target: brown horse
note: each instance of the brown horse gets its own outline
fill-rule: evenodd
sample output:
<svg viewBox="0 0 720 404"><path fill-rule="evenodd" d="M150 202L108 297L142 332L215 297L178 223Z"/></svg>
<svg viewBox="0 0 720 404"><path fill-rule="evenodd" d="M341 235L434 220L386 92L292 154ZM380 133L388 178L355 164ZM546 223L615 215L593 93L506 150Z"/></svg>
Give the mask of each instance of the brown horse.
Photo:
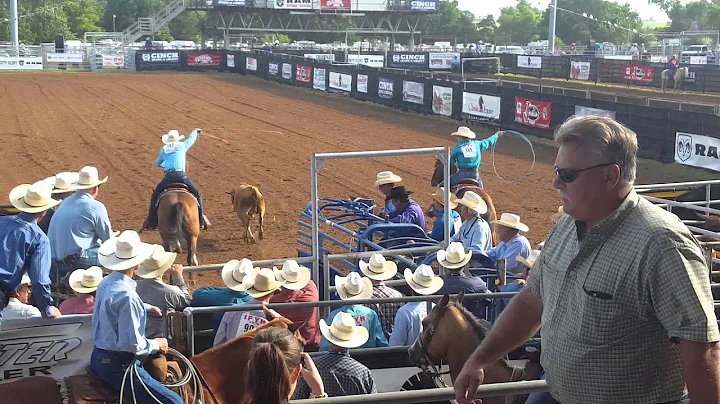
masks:
<svg viewBox="0 0 720 404"><path fill-rule="evenodd" d="M431 179L431 186L435 187L439 184L444 181L444 164L440 160L436 158L434 169ZM455 174L458 170L457 165L450 165L450 175ZM452 191L454 187L452 187L451 190Z"/></svg>
<svg viewBox="0 0 720 404"><path fill-rule="evenodd" d="M183 246L183 242L188 249L187 262L188 265L199 265L196 254L197 246L197 241L200 231L200 224L198 210L198 203L193 194L181 188L171 188L159 197L158 206L158 227L165 250L171 252L182 253Z"/></svg>
<svg viewBox="0 0 720 404"><path fill-rule="evenodd" d="M424 368L433 363L439 363L441 359L446 359L450 370L451 381L455 381L466 361L486 336L490 326L485 320L479 320L461 305L465 293L461 293L451 299L448 295L444 296L422 322L423 330L409 350L410 360L419 367ZM535 380L539 378L542 370L539 364L531 361L523 368L511 366L504 358L485 370L485 383L499 383L524 380ZM504 397L483 399L483 404L502 404L506 402ZM513 397L513 402L524 402L526 397Z"/></svg>

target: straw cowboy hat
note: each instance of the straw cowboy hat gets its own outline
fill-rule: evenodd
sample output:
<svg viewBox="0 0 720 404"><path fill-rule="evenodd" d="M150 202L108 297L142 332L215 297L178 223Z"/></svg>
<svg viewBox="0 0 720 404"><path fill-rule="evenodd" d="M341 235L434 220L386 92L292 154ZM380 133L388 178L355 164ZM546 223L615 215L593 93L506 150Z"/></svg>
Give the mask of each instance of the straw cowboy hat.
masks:
<svg viewBox="0 0 720 404"><path fill-rule="evenodd" d="M463 197L455 200L456 203L465 206L474 211L478 214L482 215L487 213L487 205L483 199L476 193L472 191L466 191L463 195Z"/></svg>
<svg viewBox="0 0 720 404"><path fill-rule="evenodd" d="M524 265L529 268L532 268L533 265L536 260L540 254L542 252L539 250L533 250L527 259L521 256L516 256L516 261Z"/></svg>
<svg viewBox="0 0 720 404"><path fill-rule="evenodd" d="M438 201L440 204L444 206L444 187L439 187L437 191L430 196L432 196L434 200ZM454 193L450 191L450 203L449 205L450 209L454 209L457 207L457 203L458 199Z"/></svg>
<svg viewBox="0 0 720 404"><path fill-rule="evenodd" d="M516 229L523 232L529 232L529 227L520 221L520 217L517 215L509 213L502 213L500 220L493 220L490 222L506 227Z"/></svg>
<svg viewBox="0 0 720 404"><path fill-rule="evenodd" d="M48 178L44 180L53 186L52 194L66 193L73 192L77 190L71 185L79 180L79 173L75 172L61 172L54 176Z"/></svg>
<svg viewBox="0 0 720 404"><path fill-rule="evenodd" d="M78 180L70 185L78 190L82 190L94 188L96 186L106 183L108 178L107 175L104 179L100 180L97 168L92 166L87 166L82 168L78 174Z"/></svg>
<svg viewBox="0 0 720 404"><path fill-rule="evenodd" d="M140 264L153 254L155 245L141 242L138 233L132 230L125 230L118 237L110 239L103 243L98 250L98 258L101 265L109 270L127 270Z"/></svg>
<svg viewBox="0 0 720 404"><path fill-rule="evenodd" d="M136 275L145 279L154 279L163 275L167 269L173 265L177 256L177 253L170 252L166 252L162 245L156 245L151 255L146 260L141 263L139 267L135 272Z"/></svg>
<svg viewBox="0 0 720 404"><path fill-rule="evenodd" d="M294 260L288 260L283 263L282 269L273 268L273 271L277 280L284 281L283 288L291 290L299 290L304 288L309 283L311 276L309 268L300 265Z"/></svg>
<svg viewBox="0 0 720 404"><path fill-rule="evenodd" d="M245 291L252 286L252 283L247 283L253 278L246 278L247 275L254 275L259 268L253 268L252 261L244 257L242 260L230 260L224 265L221 272L221 276L226 286L231 289L237 291Z"/></svg>
<svg viewBox="0 0 720 404"><path fill-rule="evenodd" d="M448 269L456 269L461 268L468 264L472 257L472 251L466 251L461 242L451 242L447 250L440 250L437 254L437 260L439 264Z"/></svg>
<svg viewBox="0 0 720 404"><path fill-rule="evenodd" d="M252 286L247 289L247 293L254 298L259 298L272 293L281 288L285 282L276 279L275 274L271 268L261 268L257 273L248 275L246 276L247 280L245 281Z"/></svg>
<svg viewBox="0 0 720 404"><path fill-rule="evenodd" d="M97 266L93 266L87 269L78 269L72 272L69 277L69 285L71 289L78 293L86 294L96 291L103 278L102 268Z"/></svg>
<svg viewBox="0 0 720 404"><path fill-rule="evenodd" d="M553 222L553 223L557 223L562 217L564 214L564 209L562 205L558 207L558 209L557 213L552 214L551 217L550 217Z"/></svg>
<svg viewBox="0 0 720 404"><path fill-rule="evenodd" d="M342 300L368 299L372 297L373 287L371 280L366 277L362 277L356 272L351 272L345 277L341 277L336 275L335 279L336 291Z"/></svg>
<svg viewBox="0 0 720 404"><path fill-rule="evenodd" d="M58 205L62 201L52 199L52 185L44 181L40 181L33 184L22 184L17 186L11 190L9 197L11 204L20 211L33 214L42 212Z"/></svg>
<svg viewBox="0 0 720 404"><path fill-rule="evenodd" d="M366 343L369 337L369 333L367 329L361 326L356 325L355 320L350 313L340 312L334 317L329 327L323 318L319 322L321 334L332 344L344 348L356 348Z"/></svg>
<svg viewBox="0 0 720 404"><path fill-rule="evenodd" d="M392 261L386 261L385 257L376 253L371 256L368 263L360 259L359 266L360 270L363 274L372 280L381 281L387 280L393 278L397 272L397 264Z"/></svg>
<svg viewBox="0 0 720 404"><path fill-rule="evenodd" d="M464 137L470 139L474 139L476 138L476 134L471 130L467 127L463 126L459 126L456 132L451 133L451 136L457 136Z"/></svg>
<svg viewBox="0 0 720 404"><path fill-rule="evenodd" d="M162 136L162 142L166 144L170 144L172 143L181 141L185 139L185 135L180 135L178 131L176 130L170 130L168 133Z"/></svg>
<svg viewBox="0 0 720 404"><path fill-rule="evenodd" d="M404 272L405 280L412 289L419 294L424 295L432 295L442 288L444 282L442 278L436 276L432 268L428 265L423 264L417 267L414 272L410 268L406 268Z"/></svg>
<svg viewBox="0 0 720 404"><path fill-rule="evenodd" d="M31 279L25 272L21 278L21 281L17 288L16 289L23 285L26 285L31 286Z"/></svg>
<svg viewBox="0 0 720 404"><path fill-rule="evenodd" d="M398 183L402 181L402 178L390 171L379 172L376 176L376 181L373 187L379 187L380 185Z"/></svg>

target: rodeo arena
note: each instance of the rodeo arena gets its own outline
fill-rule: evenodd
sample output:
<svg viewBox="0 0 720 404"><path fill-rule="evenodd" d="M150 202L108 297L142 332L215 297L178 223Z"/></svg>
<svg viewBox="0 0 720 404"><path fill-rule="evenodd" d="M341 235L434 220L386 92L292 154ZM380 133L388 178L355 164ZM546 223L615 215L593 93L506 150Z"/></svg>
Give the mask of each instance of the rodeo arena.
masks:
<svg viewBox="0 0 720 404"><path fill-rule="evenodd" d="M644 52L591 45L569 49L526 48L514 54L494 47L415 45L423 16L437 11L438 0L214 0L177 0L119 33L88 33L82 41L64 41L33 46L14 43L0 46L0 135L4 165L0 187L8 198L0 203L0 403L308 403L470 403L477 396L484 403L717 403L720 392L720 334L716 315L720 302L720 179L674 183L665 177L668 167L704 174L720 172L720 68L712 55L687 55L673 42ZM411 35L409 46L383 40L333 46L306 42L282 45L255 42L253 33L322 31L336 18L353 19L360 35L377 38ZM144 41L184 11L206 10L213 38L202 44ZM678 71L667 72L667 57L680 53Z"/></svg>

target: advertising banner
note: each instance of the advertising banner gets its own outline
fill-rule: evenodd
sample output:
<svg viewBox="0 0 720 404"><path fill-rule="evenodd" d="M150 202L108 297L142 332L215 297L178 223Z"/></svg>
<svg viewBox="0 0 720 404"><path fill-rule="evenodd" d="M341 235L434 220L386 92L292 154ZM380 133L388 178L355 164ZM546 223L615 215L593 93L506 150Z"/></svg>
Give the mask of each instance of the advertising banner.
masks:
<svg viewBox="0 0 720 404"><path fill-rule="evenodd" d="M364 93L368 93L368 83L369 77L366 75L362 74L358 74L357 77L357 91L360 92Z"/></svg>
<svg viewBox="0 0 720 404"><path fill-rule="evenodd" d="M246 70L251 71L257 71L257 59L252 57L246 57Z"/></svg>
<svg viewBox="0 0 720 404"><path fill-rule="evenodd" d="M571 61L570 79L579 80L589 80L590 62L583 62Z"/></svg>
<svg viewBox="0 0 720 404"><path fill-rule="evenodd" d="M707 64L707 56L690 56L690 64Z"/></svg>
<svg viewBox="0 0 720 404"><path fill-rule="evenodd" d="M517 55L517 67L537 69L541 69L542 65L542 57L537 56L533 56Z"/></svg>
<svg viewBox="0 0 720 404"><path fill-rule="evenodd" d="M433 94L432 109L433 113L446 116L452 116L452 111L453 89L450 87L445 87L433 85Z"/></svg>
<svg viewBox="0 0 720 404"><path fill-rule="evenodd" d="M221 62L221 55L218 53L203 53L191 52L187 54L187 65L195 67L205 67L220 66Z"/></svg>
<svg viewBox="0 0 720 404"><path fill-rule="evenodd" d="M103 67L124 67L124 55L121 55L118 54L114 55L103 55Z"/></svg>
<svg viewBox="0 0 720 404"><path fill-rule="evenodd" d="M355 64L359 64L374 67L384 67L384 55L367 55L347 54L347 63Z"/></svg>
<svg viewBox="0 0 720 404"><path fill-rule="evenodd" d="M500 119L501 103L501 99L502 98L488 95L463 92L463 104L462 111L463 117L470 119L484 118L485 119Z"/></svg>
<svg viewBox="0 0 720 404"><path fill-rule="evenodd" d="M351 6L351 0L320 0L320 10L350 10Z"/></svg>
<svg viewBox="0 0 720 404"><path fill-rule="evenodd" d="M606 117L613 119L615 119L616 114L615 111L611 111L607 110L588 107L576 105L575 108L575 115L580 116L586 116L590 115Z"/></svg>
<svg viewBox="0 0 720 404"><path fill-rule="evenodd" d="M680 132L676 132L675 151L675 162L687 165L704 168L716 171L720 171L720 139L702 135Z"/></svg>
<svg viewBox="0 0 720 404"><path fill-rule="evenodd" d="M425 53L411 52L406 52L402 53L393 53L390 58L390 67L396 68L417 69L427 66L427 59Z"/></svg>
<svg viewBox="0 0 720 404"><path fill-rule="evenodd" d="M549 129L551 120L551 103L532 100L519 97L515 97L515 122L517 122L529 126L544 129Z"/></svg>
<svg viewBox="0 0 720 404"><path fill-rule="evenodd" d="M624 79L632 80L637 81L644 81L649 82L653 81L654 71L652 67L641 66L629 65L625 65Z"/></svg>
<svg viewBox="0 0 720 404"><path fill-rule="evenodd" d="M0 70L43 70L43 61L42 57L0 57Z"/></svg>
<svg viewBox="0 0 720 404"><path fill-rule="evenodd" d="M307 66L297 65L296 66L296 80L300 82L307 83L311 82L312 76L312 68Z"/></svg>
<svg viewBox="0 0 720 404"><path fill-rule="evenodd" d="M313 88L318 90L325 91L326 89L326 69L322 68L314 68Z"/></svg>
<svg viewBox="0 0 720 404"><path fill-rule="evenodd" d="M288 80L292 78L292 65L288 63L283 63L282 68L282 76L284 79L288 79Z"/></svg>
<svg viewBox="0 0 720 404"><path fill-rule="evenodd" d="M447 70L451 69L453 63L460 63L460 53L429 53L429 69L434 70L439 70L443 69Z"/></svg>
<svg viewBox="0 0 720 404"><path fill-rule="evenodd" d="M335 55L332 53L329 54L304 54L305 59L306 58L310 58L318 60L322 60L335 61Z"/></svg>
<svg viewBox="0 0 720 404"><path fill-rule="evenodd" d="M246 6L246 0L206 0L205 3L209 6L224 6L228 7L241 6Z"/></svg>
<svg viewBox="0 0 720 404"><path fill-rule="evenodd" d="M227 67L234 68L235 66L235 55L231 54L227 54L226 58L227 62L226 61Z"/></svg>
<svg viewBox="0 0 720 404"><path fill-rule="evenodd" d="M329 77L329 87L334 89L341 90L346 92L350 92L352 87L352 75L335 72L330 72Z"/></svg>
<svg viewBox="0 0 720 404"><path fill-rule="evenodd" d="M268 3L268 7L278 9L288 9L299 10L297 9L311 10L312 6L313 0L275 0Z"/></svg>
<svg viewBox="0 0 720 404"><path fill-rule="evenodd" d="M46 53L46 58L47 62L60 63L82 63L84 58L82 53Z"/></svg>
<svg viewBox="0 0 720 404"><path fill-rule="evenodd" d="M151 51L153 52L142 53L141 58L142 62L152 64L180 64L180 51Z"/></svg>
<svg viewBox="0 0 720 404"><path fill-rule="evenodd" d="M403 81L403 92L402 96L404 101L417 104L424 104L424 85L423 83L408 81Z"/></svg>
<svg viewBox="0 0 720 404"><path fill-rule="evenodd" d="M418 11L431 12L437 11L438 7L438 0L410 0L410 10L414 11Z"/></svg>
<svg viewBox="0 0 720 404"><path fill-rule="evenodd" d="M279 71L279 64L276 62L269 62L268 67L268 73L272 75L278 75Z"/></svg>
<svg viewBox="0 0 720 404"><path fill-rule="evenodd" d="M378 84L378 97L386 99L392 99L394 95L394 84L393 80L380 77Z"/></svg>

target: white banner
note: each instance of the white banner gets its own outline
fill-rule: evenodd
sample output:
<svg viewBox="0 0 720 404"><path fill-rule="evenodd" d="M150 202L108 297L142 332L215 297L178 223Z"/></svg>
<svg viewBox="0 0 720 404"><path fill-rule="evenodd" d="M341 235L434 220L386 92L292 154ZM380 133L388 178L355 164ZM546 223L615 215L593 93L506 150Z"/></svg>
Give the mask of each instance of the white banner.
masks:
<svg viewBox="0 0 720 404"><path fill-rule="evenodd" d="M282 68L282 77L285 79L291 79L292 77L292 65L287 63L283 63Z"/></svg>
<svg viewBox="0 0 720 404"><path fill-rule="evenodd" d="M235 55L231 54L227 54L227 67L235 67Z"/></svg>
<svg viewBox="0 0 720 404"><path fill-rule="evenodd" d="M403 101L419 104L423 104L424 100L424 84L422 83L407 81L403 81Z"/></svg>
<svg viewBox="0 0 720 404"><path fill-rule="evenodd" d="M369 78L367 75L359 74L357 76L357 90L358 92L367 93L368 91L368 82Z"/></svg>
<svg viewBox="0 0 720 404"><path fill-rule="evenodd" d="M43 62L42 57L0 57L0 70L43 70Z"/></svg>
<svg viewBox="0 0 720 404"><path fill-rule="evenodd" d="M453 89L450 87L445 87L433 85L433 96L432 109L434 113L446 116L452 116L452 107Z"/></svg>
<svg viewBox="0 0 720 404"><path fill-rule="evenodd" d="M257 71L257 59L255 58L250 57L246 57L246 70L253 71Z"/></svg>
<svg viewBox="0 0 720 404"><path fill-rule="evenodd" d="M585 116L592 115L606 117L613 119L615 119L616 113L615 111L594 108L583 106L575 105L575 115L580 116Z"/></svg>
<svg viewBox="0 0 720 404"><path fill-rule="evenodd" d="M460 63L460 53L429 53L429 70L446 69L450 69L455 62Z"/></svg>
<svg viewBox="0 0 720 404"><path fill-rule="evenodd" d="M716 171L720 171L720 139L702 135L680 132L676 132L675 151L675 162L687 165L709 169Z"/></svg>
<svg viewBox="0 0 720 404"><path fill-rule="evenodd" d="M589 78L590 62L585 62L571 61L570 79L579 80L588 80Z"/></svg>
<svg viewBox="0 0 720 404"><path fill-rule="evenodd" d="M690 56L690 64L707 64L707 56Z"/></svg>
<svg viewBox="0 0 720 404"><path fill-rule="evenodd" d="M352 76L348 74L344 74L335 72L330 72L329 79L329 87L332 88L342 90L347 92L351 92L352 82Z"/></svg>
<svg viewBox="0 0 720 404"><path fill-rule="evenodd" d="M83 53L46 53L46 59L48 62L67 63L83 63Z"/></svg>
<svg viewBox="0 0 720 404"><path fill-rule="evenodd" d="M502 98L493 96L463 92L463 105L462 112L469 115L493 119L500 119L501 99Z"/></svg>
<svg viewBox="0 0 720 404"><path fill-rule="evenodd" d="M527 68L540 69L542 65L542 57L537 56L533 56L517 55L517 67Z"/></svg>
<svg viewBox="0 0 720 404"><path fill-rule="evenodd" d="M274 62L269 62L268 67L268 73L272 75L277 75L279 72L279 67L278 63Z"/></svg>
<svg viewBox="0 0 720 404"><path fill-rule="evenodd" d="M0 355L0 374L2 378L0 383L27 376L48 376L60 381L64 377L85 373L85 368L89 365L91 355L94 345L92 337L92 315L75 315L71 316L62 316L56 319L36 318L3 321L0 332L0 346L2 346L2 355Z"/></svg>
<svg viewBox="0 0 720 404"><path fill-rule="evenodd" d="M331 53L332 54L304 54L305 59L306 58L310 58L318 60L322 60L335 61L335 55Z"/></svg>
<svg viewBox="0 0 720 404"><path fill-rule="evenodd" d="M347 54L347 63L355 64L359 64L374 67L384 67L384 55L367 55Z"/></svg>
<svg viewBox="0 0 720 404"><path fill-rule="evenodd" d="M267 2L269 7L272 3L273 7L270 8L281 9L300 9L311 10L313 6L313 0L275 0L271 2Z"/></svg>
<svg viewBox="0 0 720 404"><path fill-rule="evenodd" d="M313 88L318 90L325 91L326 89L326 82L325 84L326 76L326 69L322 68L314 68L313 87Z"/></svg>
<svg viewBox="0 0 720 404"><path fill-rule="evenodd" d="M103 67L124 67L124 55L119 55L115 54L117 55L103 55Z"/></svg>

